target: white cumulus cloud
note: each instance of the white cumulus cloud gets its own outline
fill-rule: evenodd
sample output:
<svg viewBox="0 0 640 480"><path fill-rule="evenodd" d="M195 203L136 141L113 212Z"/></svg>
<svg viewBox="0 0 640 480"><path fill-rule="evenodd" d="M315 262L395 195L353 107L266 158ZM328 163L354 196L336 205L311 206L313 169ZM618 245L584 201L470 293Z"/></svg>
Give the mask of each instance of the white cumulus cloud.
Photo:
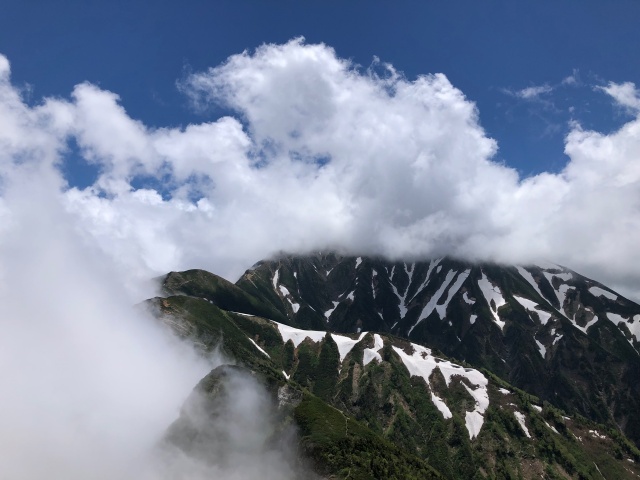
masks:
<svg viewBox="0 0 640 480"><path fill-rule="evenodd" d="M49 185L79 236L106 254L128 282L176 269L203 267L233 280L255 261L282 250L303 252L326 248L410 258L449 254L479 260L526 262L546 258L566 265L639 298L640 275L629 260L636 255L640 226L638 167L638 117L634 118L617 131L609 134L583 130L578 124L572 125L564 149L570 160L562 172L520 178L515 170L493 160L499 145L483 131L476 106L442 74L428 74L409 80L384 63L365 70L338 56L332 48L295 39L282 45L267 45L231 57L224 63L181 80L180 87L203 112L213 103L223 105L232 115L179 128L152 128L130 117L116 94L86 83L76 86L68 99L45 99L40 106L27 107L10 83L8 62L3 68L0 140L3 178L9 178L17 163L64 165L66 141L74 139L86 161L98 166L100 174L95 184L85 189L67 187L61 173ZM629 109L640 101L632 84L611 84L602 91ZM141 177L162 180L162 189L133 187ZM551 87L543 85L518 92L527 98L544 94ZM13 205L4 198L1 209L9 216Z"/></svg>

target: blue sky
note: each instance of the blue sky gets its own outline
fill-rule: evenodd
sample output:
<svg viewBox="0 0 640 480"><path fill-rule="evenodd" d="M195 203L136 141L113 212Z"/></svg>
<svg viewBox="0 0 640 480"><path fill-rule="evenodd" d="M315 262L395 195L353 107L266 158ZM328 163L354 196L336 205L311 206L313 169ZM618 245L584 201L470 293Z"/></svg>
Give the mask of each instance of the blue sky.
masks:
<svg viewBox="0 0 640 480"><path fill-rule="evenodd" d="M640 270L632 262L640 242L640 168L637 160L640 147L640 65L635 51L640 44L639 1L410 1L282 1L25 1L5 0L0 8L0 217L19 210L36 186L52 196L36 214L68 221L127 276L140 280L172 270L205 268L233 280L254 262L280 251L306 252L326 248L404 258L452 255L469 259L519 263L553 260L640 298Z"/></svg>
<svg viewBox="0 0 640 480"><path fill-rule="evenodd" d="M194 113L183 95L176 88L176 82L188 72L214 67L231 55L267 43L282 43L296 36L304 36L308 43L324 42L336 49L337 54L367 68L375 56L392 64L410 79L422 74L443 72L480 110L480 122L490 136L498 140L500 149L496 159L518 169L523 174L562 170L567 160L563 153L563 140L569 120L577 120L587 128L609 131L621 125L628 117L593 87L608 82L640 81L640 62L636 61L634 51L640 43L640 3L633 1L552 1L520 2L496 1L412 2L352 1L348 2L288 1L197 1L177 2L155 1L70 1L61 2L4 0L0 17L0 51L11 60L13 83L31 87L27 98L39 103L44 95L68 96L75 84L88 80L119 95L129 115L151 126L171 126L203 121L203 115ZM554 89L528 101L505 93L547 85ZM562 86L562 80L575 74L580 83ZM83 170L71 171L82 182ZM221 112L209 111L213 118Z"/></svg>

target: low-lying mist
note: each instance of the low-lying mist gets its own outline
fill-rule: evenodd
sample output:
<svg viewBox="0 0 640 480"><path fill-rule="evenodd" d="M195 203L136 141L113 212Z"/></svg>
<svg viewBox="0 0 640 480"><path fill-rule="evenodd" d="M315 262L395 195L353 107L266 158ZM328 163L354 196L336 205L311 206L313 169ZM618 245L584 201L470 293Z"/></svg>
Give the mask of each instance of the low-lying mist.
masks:
<svg viewBox="0 0 640 480"><path fill-rule="evenodd" d="M219 357L204 358L133 303L153 294L152 288L136 284L98 249L90 245L74 227L59 200L53 169L18 169L4 182L3 203L0 213L0 376L2 380L2 406L0 413L0 477L21 480L39 480L43 478L111 480L115 479L216 478L256 478L262 470L261 462L271 462L274 478L288 478L275 459L257 455L252 443L264 440L269 424L266 394L256 383L238 377L229 388L234 391L230 414L218 430L228 432L225 456L227 463L221 466L192 460L189 455L162 457L158 446L170 425L178 418L182 406L199 380L222 361ZM237 457L231 454L236 447L242 448ZM242 461L237 470L235 460Z"/></svg>
<svg viewBox="0 0 640 480"><path fill-rule="evenodd" d="M296 432L276 406L273 398L262 384L248 370L226 365L215 370L203 380L185 403L180 417L170 428L158 451L161 460L154 463L163 472L157 478L180 478L182 474L193 480L213 478L239 480L260 478L266 480L281 480L316 477L307 468L297 453Z"/></svg>

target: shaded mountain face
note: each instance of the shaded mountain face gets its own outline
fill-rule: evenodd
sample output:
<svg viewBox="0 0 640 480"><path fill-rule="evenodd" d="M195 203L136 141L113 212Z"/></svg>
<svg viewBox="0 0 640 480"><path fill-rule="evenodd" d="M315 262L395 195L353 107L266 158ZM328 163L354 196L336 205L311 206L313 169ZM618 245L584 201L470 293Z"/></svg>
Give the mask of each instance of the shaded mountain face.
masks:
<svg viewBox="0 0 640 480"><path fill-rule="evenodd" d="M242 276L235 286L279 313L269 317L300 328L347 333L366 331L388 332L434 349L452 357L489 370L518 387L569 411L577 412L597 421L618 425L637 445L640 441L640 307L599 283L555 264L524 266L475 265L446 258L414 263L394 262L365 257L343 257L333 254L319 254L312 256L288 256L276 260L260 262Z"/></svg>
<svg viewBox="0 0 640 480"><path fill-rule="evenodd" d="M260 396L260 411L271 419L259 418L259 424L270 426L259 430L259 452L277 452L283 430L294 424L298 437L290 437L316 473L326 478L450 478L602 478L635 478L639 473L640 452L617 431L578 416L568 416L552 405L516 388L487 371L483 372L439 355L434 350L388 334L366 332L336 333L319 330L303 330L250 314L225 311L206 298L182 295L148 300L157 317L181 336L194 340L205 353L217 347L237 360L243 367L219 367L201 381L168 432L166 442L188 455L215 463L231 455L217 439L229 433L229 415L243 417L238 389L232 383L249 376L259 379L271 401ZM255 408L245 416L255 416Z"/></svg>

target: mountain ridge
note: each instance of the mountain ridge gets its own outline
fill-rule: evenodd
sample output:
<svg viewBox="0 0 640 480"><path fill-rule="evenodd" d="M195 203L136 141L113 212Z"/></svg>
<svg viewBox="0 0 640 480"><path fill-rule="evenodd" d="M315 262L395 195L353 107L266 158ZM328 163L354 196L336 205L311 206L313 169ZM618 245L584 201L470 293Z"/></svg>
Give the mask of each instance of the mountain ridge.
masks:
<svg viewBox="0 0 640 480"><path fill-rule="evenodd" d="M599 478L599 471L616 478L635 478L640 453L616 431L578 416L567 417L563 412L490 374L438 357L436 352L393 335L369 332L350 334L302 330L253 315L224 311L205 298L180 295L153 299L147 302L162 321L184 337L198 340L203 351L221 346L248 369L274 386L274 402L278 402L282 387L300 392L302 402L293 407L288 418L299 427L301 451L313 464L316 472L328 478L481 478Z"/></svg>
<svg viewBox="0 0 640 480"><path fill-rule="evenodd" d="M259 262L242 276L234 286L280 314L271 318L298 328L324 330L340 333L356 333L363 330L391 333L429 347L448 356L489 370L513 384L568 411L574 411L600 422L615 424L638 444L640 437L640 390L635 379L640 371L637 335L640 316L640 306L617 294L603 285L568 269L554 264L521 267L468 263L446 258L410 263L363 257L343 257L329 252L312 256L286 256ZM255 309L236 307L243 313L256 314ZM175 274L168 274L164 283L169 284Z"/></svg>

